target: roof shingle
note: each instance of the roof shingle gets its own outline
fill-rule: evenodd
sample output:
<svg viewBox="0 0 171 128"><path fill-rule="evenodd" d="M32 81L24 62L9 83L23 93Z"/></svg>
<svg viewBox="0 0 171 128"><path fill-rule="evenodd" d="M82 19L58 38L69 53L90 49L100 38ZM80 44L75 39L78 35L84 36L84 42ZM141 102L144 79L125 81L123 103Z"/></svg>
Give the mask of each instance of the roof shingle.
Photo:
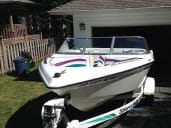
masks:
<svg viewBox="0 0 171 128"><path fill-rule="evenodd" d="M0 4L7 3L29 3L27 4L35 3L29 0L0 0Z"/></svg>
<svg viewBox="0 0 171 128"><path fill-rule="evenodd" d="M84 11L96 10L105 9L116 9L133 8L139 8L156 7L171 7L171 0L74 0L72 1L67 3L61 6L55 8L50 11L51 12L67 12Z"/></svg>

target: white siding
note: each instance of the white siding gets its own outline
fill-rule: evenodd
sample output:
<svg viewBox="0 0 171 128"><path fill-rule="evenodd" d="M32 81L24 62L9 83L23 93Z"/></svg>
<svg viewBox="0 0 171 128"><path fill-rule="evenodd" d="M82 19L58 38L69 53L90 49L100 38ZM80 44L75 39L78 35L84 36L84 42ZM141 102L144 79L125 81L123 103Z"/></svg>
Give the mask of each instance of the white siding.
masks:
<svg viewBox="0 0 171 128"><path fill-rule="evenodd" d="M113 27L124 26L143 26L162 25L167 25L171 24L171 8L144 8L142 9L132 9L112 10L104 10L94 11L88 12L90 11L78 12L73 14L74 24L74 37L91 37L91 28L94 27L104 27L109 26ZM81 23L85 23L86 27L86 29L85 31L81 31L79 28L79 24Z"/></svg>

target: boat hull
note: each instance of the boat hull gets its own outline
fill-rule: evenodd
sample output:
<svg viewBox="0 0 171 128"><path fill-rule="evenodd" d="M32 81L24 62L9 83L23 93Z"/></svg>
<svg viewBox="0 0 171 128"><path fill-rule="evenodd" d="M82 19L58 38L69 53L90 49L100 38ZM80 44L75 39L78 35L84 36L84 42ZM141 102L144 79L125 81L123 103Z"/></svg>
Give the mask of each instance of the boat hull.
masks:
<svg viewBox="0 0 171 128"><path fill-rule="evenodd" d="M61 96L65 96L65 95L69 94L70 98L71 99L70 104L76 108L82 111L87 111L94 108L99 106L105 102L106 102L111 99L115 99L118 95L122 96L120 97L124 99L126 98L121 95L135 90L139 88L144 84L141 84L141 83L145 78L149 70L150 66L150 64L148 64L134 69L133 69L119 73L104 77L88 81L72 85L70 85L64 88L56 88L58 89L53 88L53 90L51 87L51 90Z"/></svg>

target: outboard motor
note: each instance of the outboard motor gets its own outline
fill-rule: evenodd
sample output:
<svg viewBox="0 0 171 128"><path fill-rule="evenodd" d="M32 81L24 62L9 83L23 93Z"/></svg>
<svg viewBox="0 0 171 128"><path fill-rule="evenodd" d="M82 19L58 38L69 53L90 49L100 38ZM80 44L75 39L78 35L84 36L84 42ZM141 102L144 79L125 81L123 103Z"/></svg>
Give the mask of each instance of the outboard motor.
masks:
<svg viewBox="0 0 171 128"><path fill-rule="evenodd" d="M42 110L41 114L43 122L43 128L57 128L58 125L61 121L63 117L64 103L64 98L60 98L58 99L54 99L47 102L42 106Z"/></svg>

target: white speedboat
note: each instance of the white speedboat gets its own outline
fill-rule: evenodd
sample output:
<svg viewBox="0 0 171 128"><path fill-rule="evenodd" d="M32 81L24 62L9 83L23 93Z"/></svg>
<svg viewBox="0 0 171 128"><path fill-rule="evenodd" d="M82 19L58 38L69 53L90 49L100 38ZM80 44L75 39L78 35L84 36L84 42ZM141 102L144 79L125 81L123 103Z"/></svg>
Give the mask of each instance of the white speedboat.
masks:
<svg viewBox="0 0 171 128"><path fill-rule="evenodd" d="M109 37L77 38L66 38L57 53L43 60L39 68L40 74L47 88L48 88L62 97L68 96L70 100L70 104L79 110L83 111L87 111L101 105L106 102L110 100L114 100L120 98L122 99L130 97L125 97L125 94L133 94L133 92L139 89L144 84L139 84L144 82L146 78L151 65L154 60L152 51L148 49L145 39L143 37L131 36L127 37L125 36L123 37Z"/></svg>

